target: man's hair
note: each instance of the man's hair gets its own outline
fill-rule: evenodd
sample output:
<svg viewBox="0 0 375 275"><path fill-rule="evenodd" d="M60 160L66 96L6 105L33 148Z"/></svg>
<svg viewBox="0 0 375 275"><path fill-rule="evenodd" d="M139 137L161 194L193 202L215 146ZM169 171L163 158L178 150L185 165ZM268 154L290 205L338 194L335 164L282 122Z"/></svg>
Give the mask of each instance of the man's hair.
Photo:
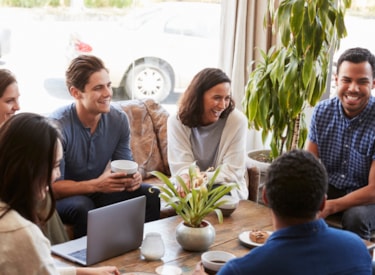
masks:
<svg viewBox="0 0 375 275"><path fill-rule="evenodd" d="M179 102L179 107L178 116L183 124L189 127L196 127L202 125L202 117L204 109L203 97L206 91L219 84L224 83L231 83L231 81L227 75L221 70L216 68L205 68L195 75L193 79L186 90L181 97L181 99ZM228 106L221 114L220 118L224 118L228 116L230 112L234 109L235 105L233 99L231 98Z"/></svg>
<svg viewBox="0 0 375 275"><path fill-rule="evenodd" d="M93 73L101 71L103 69L108 72L108 70L101 59L95 56L91 55L80 55L72 60L66 72L66 83L68 90L73 86L83 92L85 87L89 80L89 79Z"/></svg>
<svg viewBox="0 0 375 275"><path fill-rule="evenodd" d="M266 197L270 206L275 214L280 217L287 218L307 218L311 219L315 217L322 203L328 188L328 177L325 168L315 156L308 151L300 150L294 150L285 153L273 161L267 172L265 187Z"/></svg>
<svg viewBox="0 0 375 275"><path fill-rule="evenodd" d="M0 97L2 97L7 87L12 84L17 82L15 77L13 73L7 69L0 69Z"/></svg>
<svg viewBox="0 0 375 275"><path fill-rule="evenodd" d="M335 73L339 74L339 70L342 63L345 61L358 64L358 63L367 62L371 65L372 71L372 77L375 78L375 56L368 50L364 48L356 47L357 48L352 48L348 49L342 53L338 60L337 65L337 72Z"/></svg>

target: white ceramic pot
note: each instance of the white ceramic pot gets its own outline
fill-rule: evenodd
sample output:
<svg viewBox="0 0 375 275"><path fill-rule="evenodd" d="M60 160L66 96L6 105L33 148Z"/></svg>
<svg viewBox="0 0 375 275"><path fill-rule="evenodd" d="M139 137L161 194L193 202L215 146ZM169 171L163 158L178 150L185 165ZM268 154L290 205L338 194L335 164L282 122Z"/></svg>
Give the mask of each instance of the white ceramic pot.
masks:
<svg viewBox="0 0 375 275"><path fill-rule="evenodd" d="M176 241L180 244L182 248L188 251L206 251L210 246L214 242L216 233L215 234L215 229L209 222L204 220L203 222L206 226L198 228L194 228L187 226L182 222L177 226L176 231Z"/></svg>

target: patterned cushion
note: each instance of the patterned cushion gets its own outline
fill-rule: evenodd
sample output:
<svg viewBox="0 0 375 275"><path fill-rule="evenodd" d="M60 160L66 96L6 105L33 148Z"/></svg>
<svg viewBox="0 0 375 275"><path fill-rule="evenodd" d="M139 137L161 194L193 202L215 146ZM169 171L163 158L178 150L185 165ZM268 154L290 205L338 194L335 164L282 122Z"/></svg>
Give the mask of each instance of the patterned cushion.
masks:
<svg viewBox="0 0 375 275"><path fill-rule="evenodd" d="M151 99L146 99L142 100L131 100L120 102L121 109L125 111L128 116L131 130L131 147L134 159L139 165L141 174L145 180L153 177L149 172L156 170L168 175L170 175L167 156L167 121L169 114L159 103Z"/></svg>

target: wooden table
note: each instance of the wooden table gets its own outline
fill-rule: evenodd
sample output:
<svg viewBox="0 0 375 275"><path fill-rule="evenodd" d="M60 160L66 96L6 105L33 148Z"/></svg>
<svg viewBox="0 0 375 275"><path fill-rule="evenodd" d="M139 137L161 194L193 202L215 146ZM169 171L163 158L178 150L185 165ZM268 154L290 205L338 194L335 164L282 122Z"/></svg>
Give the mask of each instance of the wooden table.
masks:
<svg viewBox="0 0 375 275"><path fill-rule="evenodd" d="M203 252L190 252L183 250L177 242L175 236L175 230L177 225L183 220L178 216L171 217L152 222L146 223L144 229L144 233L153 232L159 232L162 236L165 247L165 254L160 261L145 261L141 255L140 249L135 250L114 258L99 263L93 266L113 265L117 266L121 273L130 272L146 272L155 273L155 269L159 266L164 265L171 265L181 267L183 274L192 274L195 267ZM251 201L240 201L239 206L231 216L224 218L223 224L219 224L216 215L213 213L206 218L215 227L216 235L214 243L210 246L209 250L221 250L229 252L239 257L248 253L250 249L241 245L238 239L238 235L242 232L254 229L273 230L271 215L270 209L264 206ZM371 252L375 245L374 243L364 241ZM67 262L59 258L60 261Z"/></svg>

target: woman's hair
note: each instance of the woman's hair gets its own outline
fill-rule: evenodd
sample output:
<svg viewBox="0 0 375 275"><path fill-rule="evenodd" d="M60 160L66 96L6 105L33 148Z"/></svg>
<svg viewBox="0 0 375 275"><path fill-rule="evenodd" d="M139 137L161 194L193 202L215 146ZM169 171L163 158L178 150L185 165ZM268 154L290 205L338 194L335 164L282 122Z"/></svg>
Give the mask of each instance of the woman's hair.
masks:
<svg viewBox="0 0 375 275"><path fill-rule="evenodd" d="M231 83L231 81L227 75L221 70L216 68L206 68L196 74L186 90L181 97L179 104L178 116L183 124L189 127L196 127L202 125L202 117L204 109L203 97L206 91L219 84L224 83ZM230 112L235 108L235 104L232 98L231 98L228 106L221 115L220 118L224 118L228 116Z"/></svg>
<svg viewBox="0 0 375 275"><path fill-rule="evenodd" d="M12 84L16 82L17 82L15 77L13 73L10 71L6 69L0 69L0 98L2 97L7 87Z"/></svg>
<svg viewBox="0 0 375 275"><path fill-rule="evenodd" d="M52 173L55 163L57 144L58 139L61 139L60 132L50 119L40 115L29 113L20 113L7 120L0 129L0 200L4 202L9 206L2 215L3 216L11 209L16 211L25 218L39 225L43 223L37 215L37 202L42 199L41 195L48 185L48 191L52 199L51 208L48 213L46 220L52 216L55 208L55 202L51 187Z"/></svg>
<svg viewBox="0 0 375 275"><path fill-rule="evenodd" d="M83 92L85 87L89 80L89 79L93 73L100 71L103 69L108 72L108 69L104 65L103 61L97 57L90 55L80 55L71 61L70 65L67 70L65 74L66 74L66 83L68 90L73 86Z"/></svg>

